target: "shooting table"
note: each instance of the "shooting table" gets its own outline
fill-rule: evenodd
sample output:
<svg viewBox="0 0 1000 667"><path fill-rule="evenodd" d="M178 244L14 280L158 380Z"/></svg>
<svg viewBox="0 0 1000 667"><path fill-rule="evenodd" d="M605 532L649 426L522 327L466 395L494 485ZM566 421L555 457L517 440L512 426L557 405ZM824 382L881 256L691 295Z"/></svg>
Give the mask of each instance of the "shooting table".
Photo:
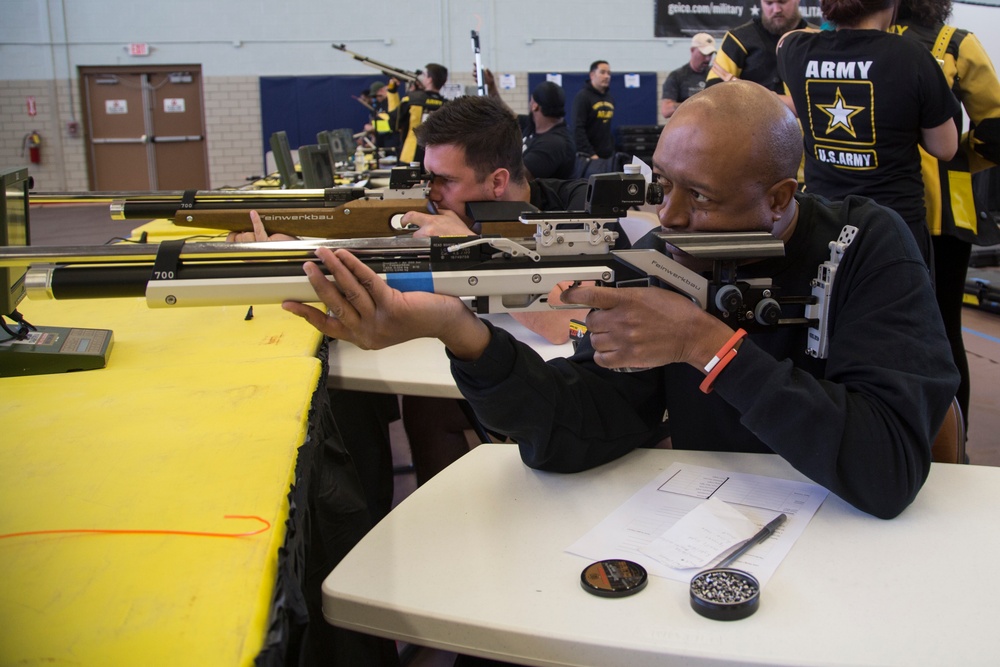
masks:
<svg viewBox="0 0 1000 667"><path fill-rule="evenodd" d="M450 371L450 363L443 344L436 339L422 338L412 340L383 350L364 351L349 343L334 340L330 346L328 387L373 392L445 398L462 398ZM573 352L572 344L554 345L529 330L507 314L482 316L496 325L509 331L517 338L531 347L545 359L570 356Z"/></svg>
<svg viewBox="0 0 1000 667"><path fill-rule="evenodd" d="M323 370L317 355L322 336L306 323L274 306L255 307L253 319L245 320L247 307L150 310L141 298L49 302L23 301L21 311L32 324L112 329L115 341L106 369L64 374L1 378L0 534L98 529L135 532L109 533L60 532L0 538L0 624L0 664L250 665L264 644L281 545L285 542L289 491L295 475L297 450L304 443L310 407ZM154 222L146 230L152 238L168 233ZM244 537L193 535L187 533L251 534Z"/></svg>
<svg viewBox="0 0 1000 667"><path fill-rule="evenodd" d="M1000 496L1000 467L934 464L923 490L901 516L888 522L861 513L831 493L761 593L760 610L747 619L728 622L705 619L690 608L688 584L653 576L644 590L630 597L611 599L589 595L580 585L580 573L591 561L563 551L674 462L800 481L805 479L776 455L656 450L637 450L604 466L571 475L535 471L523 465L514 445L481 445L420 487L367 534L330 574L323 585L324 615L335 625L431 647L528 665L628 666L691 665L994 665L1000 652L995 609L1000 593L1000 578L993 576L1000 538L996 525Z"/></svg>

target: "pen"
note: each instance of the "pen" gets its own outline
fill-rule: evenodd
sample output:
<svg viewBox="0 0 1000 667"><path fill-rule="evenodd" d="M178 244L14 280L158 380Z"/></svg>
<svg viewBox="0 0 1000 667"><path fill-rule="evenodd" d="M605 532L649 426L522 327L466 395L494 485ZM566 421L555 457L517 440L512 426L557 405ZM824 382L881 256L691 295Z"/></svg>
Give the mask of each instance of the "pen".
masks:
<svg viewBox="0 0 1000 667"><path fill-rule="evenodd" d="M722 568L729 566L748 551L754 546L770 537L787 517L783 512L772 520L753 536L747 540L733 553L721 562L715 567Z"/></svg>

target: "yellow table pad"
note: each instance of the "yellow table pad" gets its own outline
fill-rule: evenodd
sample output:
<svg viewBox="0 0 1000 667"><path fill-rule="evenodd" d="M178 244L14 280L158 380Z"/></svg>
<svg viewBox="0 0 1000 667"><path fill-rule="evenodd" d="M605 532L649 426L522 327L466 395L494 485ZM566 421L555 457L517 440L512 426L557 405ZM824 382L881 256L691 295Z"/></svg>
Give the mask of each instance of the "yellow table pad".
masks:
<svg viewBox="0 0 1000 667"><path fill-rule="evenodd" d="M46 300L25 299L18 308L33 325L111 329L115 334L109 367L139 363L146 365L170 365L183 362L198 363L219 359L264 358L283 356L314 356L323 336L300 318L287 314L278 304L253 306L253 319L246 319L249 308L245 306L174 308L149 308L143 297L112 299ZM206 241L198 235L209 235L224 241L225 234L216 230L176 226L168 219L156 219L134 229L131 236L137 239L145 230L150 244L182 238Z"/></svg>
<svg viewBox="0 0 1000 667"><path fill-rule="evenodd" d="M123 328L121 346L114 349L110 368L69 374L0 379L0 429L0 532L89 529L251 532L264 525L254 520L224 519L225 515L257 515L272 524L265 532L247 538L130 534L64 534L0 538L0 664L163 665L250 665L262 644L298 446L304 441L310 399L319 379L321 363L310 356L268 358L266 346L262 358L240 360L245 343L232 343L228 355L220 341L212 352L165 345L163 355L179 357L159 367L131 363L130 345L137 334ZM73 324L99 324L77 316L73 313Z"/></svg>
<svg viewBox="0 0 1000 667"><path fill-rule="evenodd" d="M137 241L143 232L147 232L147 243L156 243L164 240L189 239L193 242L209 242L224 241L228 232L223 230L197 227L176 226L170 219L163 218L151 221L133 229L130 238Z"/></svg>
<svg viewBox="0 0 1000 667"><path fill-rule="evenodd" d="M208 363L221 360L235 361L290 356L314 356L322 339L321 334L303 320L282 310L279 305L253 306L253 319L246 320L247 306L201 307L166 309L149 308L141 296L117 299L93 299L48 301L24 300L18 308L27 320L37 326L79 327L113 330L114 342L109 359L109 368L141 366L170 366L182 363Z"/></svg>

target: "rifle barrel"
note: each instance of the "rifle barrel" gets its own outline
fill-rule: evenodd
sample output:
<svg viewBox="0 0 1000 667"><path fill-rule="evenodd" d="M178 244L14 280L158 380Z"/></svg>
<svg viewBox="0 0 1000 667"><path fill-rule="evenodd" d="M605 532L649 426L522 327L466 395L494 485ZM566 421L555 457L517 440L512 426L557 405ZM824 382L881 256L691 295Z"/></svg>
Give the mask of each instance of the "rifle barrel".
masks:
<svg viewBox="0 0 1000 667"><path fill-rule="evenodd" d="M327 239L316 241L275 241L248 243L203 242L185 243L179 257L183 261L201 262L210 261L282 260L300 262L305 259L314 259L317 247L344 248L359 256L384 255L399 256L428 254L430 246L429 239L414 239L410 237L386 237L367 239ZM71 265L94 264L148 264L155 261L160 244L122 243L110 245L90 246L20 246L0 247L0 268L21 267L45 264Z"/></svg>
<svg viewBox="0 0 1000 667"><path fill-rule="evenodd" d="M419 77L418 73L396 68L392 66L372 59L347 49L344 44L331 44L332 48L343 52L349 55L354 59L376 69L378 69L388 76L391 76L413 82L419 82Z"/></svg>
<svg viewBox="0 0 1000 667"><path fill-rule="evenodd" d="M172 217L180 210L205 209L237 209L294 207L301 206L319 207L338 205L343 202L333 191L321 189L292 189L286 190L230 191L197 191L192 197L189 193L177 192L152 193L147 196L133 196L127 193L111 202L111 218L115 220Z"/></svg>

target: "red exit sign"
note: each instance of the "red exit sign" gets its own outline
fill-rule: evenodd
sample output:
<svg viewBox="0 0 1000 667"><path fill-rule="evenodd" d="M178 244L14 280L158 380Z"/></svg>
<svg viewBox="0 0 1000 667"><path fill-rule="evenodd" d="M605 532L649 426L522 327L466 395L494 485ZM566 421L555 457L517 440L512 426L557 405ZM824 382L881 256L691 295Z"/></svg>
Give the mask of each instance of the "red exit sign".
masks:
<svg viewBox="0 0 1000 667"><path fill-rule="evenodd" d="M128 55L133 56L148 56L150 53L150 46L146 43L130 43L127 47Z"/></svg>

